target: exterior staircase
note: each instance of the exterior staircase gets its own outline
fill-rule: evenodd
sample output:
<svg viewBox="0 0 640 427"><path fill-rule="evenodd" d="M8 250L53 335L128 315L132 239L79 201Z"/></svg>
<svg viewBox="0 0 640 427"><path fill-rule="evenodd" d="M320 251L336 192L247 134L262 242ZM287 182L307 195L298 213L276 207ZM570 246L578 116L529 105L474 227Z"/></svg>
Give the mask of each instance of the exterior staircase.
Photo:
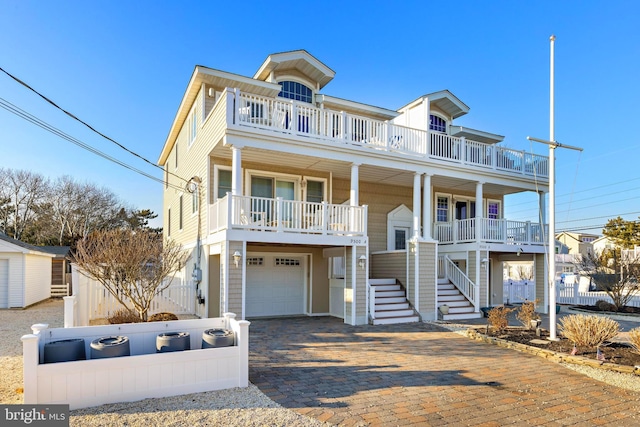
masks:
<svg viewBox="0 0 640 427"><path fill-rule="evenodd" d="M449 320L466 319L479 318L483 317L483 312L474 312L474 305L447 279L439 278L437 286L437 302L438 307L446 304L449 308L449 314L442 314L439 310L439 315L442 320Z"/></svg>
<svg viewBox="0 0 640 427"><path fill-rule="evenodd" d="M419 322L420 318L406 298L404 288L394 279L370 279L369 283L372 292L375 292L375 302L370 309L374 315L372 322L375 325L404 323Z"/></svg>

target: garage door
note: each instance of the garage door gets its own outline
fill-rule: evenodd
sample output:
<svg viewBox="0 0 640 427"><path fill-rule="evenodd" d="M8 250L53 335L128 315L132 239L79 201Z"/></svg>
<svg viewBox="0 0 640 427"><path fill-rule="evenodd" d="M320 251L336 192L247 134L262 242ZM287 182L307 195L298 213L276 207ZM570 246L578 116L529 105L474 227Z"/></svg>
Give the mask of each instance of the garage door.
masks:
<svg viewBox="0 0 640 427"><path fill-rule="evenodd" d="M0 260L0 308L8 308L8 260Z"/></svg>
<svg viewBox="0 0 640 427"><path fill-rule="evenodd" d="M267 316L292 315L304 314L304 257L280 255L256 255L248 254L247 258L246 309L246 317Z"/></svg>

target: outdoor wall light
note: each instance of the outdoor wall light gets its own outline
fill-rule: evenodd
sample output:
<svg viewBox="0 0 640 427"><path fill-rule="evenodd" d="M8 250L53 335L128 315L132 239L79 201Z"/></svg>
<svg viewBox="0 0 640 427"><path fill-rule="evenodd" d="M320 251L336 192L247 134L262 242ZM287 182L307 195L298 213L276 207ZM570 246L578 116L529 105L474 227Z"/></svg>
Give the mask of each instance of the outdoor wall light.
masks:
<svg viewBox="0 0 640 427"><path fill-rule="evenodd" d="M233 255L233 258L236 269L237 267L238 269L240 261L242 257L242 256L240 252L236 250Z"/></svg>
<svg viewBox="0 0 640 427"><path fill-rule="evenodd" d="M361 255L358 260L358 264L362 270L363 268L364 270L366 263L366 257L365 255Z"/></svg>
<svg viewBox="0 0 640 427"><path fill-rule="evenodd" d="M523 249L522 248L518 248L517 253L518 258L523 252Z"/></svg>
<svg viewBox="0 0 640 427"><path fill-rule="evenodd" d="M483 269L486 269L487 267L488 262L489 264L489 259L485 258L484 257L481 261L481 265Z"/></svg>

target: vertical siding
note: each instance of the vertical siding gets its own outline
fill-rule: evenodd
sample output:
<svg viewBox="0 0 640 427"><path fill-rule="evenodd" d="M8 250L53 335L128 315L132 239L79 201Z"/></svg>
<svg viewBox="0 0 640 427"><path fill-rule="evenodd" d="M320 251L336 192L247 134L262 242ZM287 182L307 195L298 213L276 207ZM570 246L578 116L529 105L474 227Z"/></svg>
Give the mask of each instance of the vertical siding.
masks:
<svg viewBox="0 0 640 427"><path fill-rule="evenodd" d="M37 255L25 254L25 277L24 306L28 306L51 297L51 273L52 269L51 265L52 259L51 257Z"/></svg>
<svg viewBox="0 0 640 427"><path fill-rule="evenodd" d="M419 273L419 309L423 320L435 320L436 316L436 301L437 279L437 244L430 242L420 242L418 247L420 272Z"/></svg>
<svg viewBox="0 0 640 427"><path fill-rule="evenodd" d="M353 247L346 247L345 258L345 293L344 297L345 307L345 318L344 316L345 323L352 323L353 310L353 306L352 304L354 296L353 293Z"/></svg>
<svg viewBox="0 0 640 427"><path fill-rule="evenodd" d="M244 319L244 314L242 309L243 293L242 295L243 267L245 260L246 254L243 249L243 242L237 241L230 241L228 244L228 252L225 258L226 262L229 266L228 271L228 308L230 312L235 313L238 319ZM236 267L233 258L234 251L238 251L244 255L238 267Z"/></svg>
<svg viewBox="0 0 640 427"><path fill-rule="evenodd" d="M8 261L8 308L20 307L24 307L24 285L25 281L24 272L24 255L20 253L7 252L5 253L0 253L0 259L4 259Z"/></svg>

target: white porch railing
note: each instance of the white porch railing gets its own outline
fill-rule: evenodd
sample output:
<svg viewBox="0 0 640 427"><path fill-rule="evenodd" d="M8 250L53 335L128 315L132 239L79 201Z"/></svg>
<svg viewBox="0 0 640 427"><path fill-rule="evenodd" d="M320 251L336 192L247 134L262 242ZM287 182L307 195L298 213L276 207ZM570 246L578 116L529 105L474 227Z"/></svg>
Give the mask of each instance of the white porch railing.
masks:
<svg viewBox="0 0 640 427"><path fill-rule="evenodd" d="M74 294L77 298L76 310L78 323L73 326L87 326L91 320L107 318L116 311L123 308L119 301L98 282L82 274L74 264L73 269ZM176 314L195 314L195 286L189 281L182 282L177 276L168 288L164 290L153 299L149 312L151 314L162 312L170 312ZM127 301L126 297L122 298Z"/></svg>
<svg viewBox="0 0 640 427"><path fill-rule="evenodd" d="M461 243L477 241L516 244L532 244L543 245L545 242L543 230L543 226L535 223L518 221L512 221L504 219L494 219L482 218L479 223L475 218L470 219L458 220L451 222L437 222L433 224L433 238L437 240L441 243Z"/></svg>
<svg viewBox="0 0 640 427"><path fill-rule="evenodd" d="M367 227L367 207L298 201L289 200L246 196L234 196L229 193L224 198L211 205L209 210L210 220L210 232L215 232L227 229L240 229L256 231L268 231L331 235L365 235Z"/></svg>
<svg viewBox="0 0 640 427"><path fill-rule="evenodd" d="M479 310L478 297L479 296L478 287L462 270L458 268L455 264L447 255L438 258L442 261L438 263L444 270L444 277L448 279L474 306L476 313Z"/></svg>
<svg viewBox="0 0 640 427"><path fill-rule="evenodd" d="M241 125L282 133L318 138L343 144L347 143L389 152L395 152L470 165L543 178L548 178L548 157L475 141L434 132L397 125L390 122L323 108L317 108L309 104L281 98L273 98L243 93L237 90L235 92L229 91L227 102L235 106L235 116L231 122Z"/></svg>

